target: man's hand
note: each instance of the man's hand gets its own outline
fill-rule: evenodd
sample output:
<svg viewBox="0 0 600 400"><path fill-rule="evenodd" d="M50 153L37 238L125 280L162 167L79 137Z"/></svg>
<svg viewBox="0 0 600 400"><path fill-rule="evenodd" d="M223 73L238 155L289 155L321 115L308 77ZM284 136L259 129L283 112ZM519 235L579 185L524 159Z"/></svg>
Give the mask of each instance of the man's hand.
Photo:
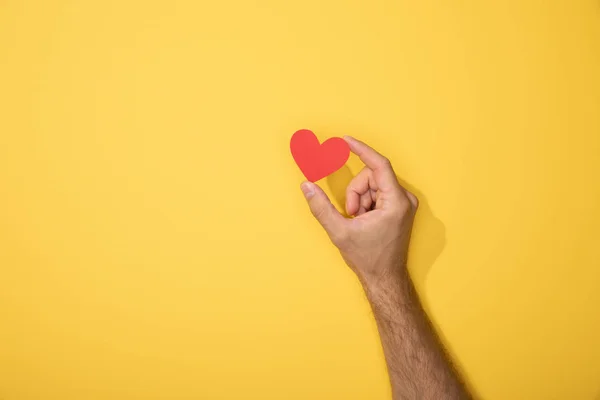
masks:
<svg viewBox="0 0 600 400"><path fill-rule="evenodd" d="M399 184L389 160L362 142L350 137L345 137L352 152L359 156L365 166L349 185L346 192L346 212L355 218L348 219L343 217L332 204L324 192L314 183L304 182L301 188L307 199L312 213L325 229L333 243L338 247L344 259L357 275L363 284L367 285L401 272L406 266L408 246L413 222L418 205L418 199Z"/></svg>
<svg viewBox="0 0 600 400"><path fill-rule="evenodd" d="M444 400L470 399L469 395L449 361L422 307L406 268L408 247L414 218L418 205L417 198L400 185L389 161L367 145L353 138L345 137L352 152L359 156L365 165L364 169L352 180L347 189L346 212L354 218L346 218L341 215L318 186L308 182L302 183L302 190L313 214L327 232L331 240L339 249L345 261L357 275L363 285L377 322L391 383L393 399Z"/></svg>

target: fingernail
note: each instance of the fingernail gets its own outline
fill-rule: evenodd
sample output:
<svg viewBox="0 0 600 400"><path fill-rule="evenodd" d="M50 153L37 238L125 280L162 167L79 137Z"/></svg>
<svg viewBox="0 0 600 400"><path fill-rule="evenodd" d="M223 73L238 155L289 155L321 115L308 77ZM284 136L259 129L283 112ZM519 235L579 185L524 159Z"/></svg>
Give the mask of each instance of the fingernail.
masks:
<svg viewBox="0 0 600 400"><path fill-rule="evenodd" d="M311 198L315 193L313 183L307 182L303 182L301 186L301 189L304 195L307 199Z"/></svg>

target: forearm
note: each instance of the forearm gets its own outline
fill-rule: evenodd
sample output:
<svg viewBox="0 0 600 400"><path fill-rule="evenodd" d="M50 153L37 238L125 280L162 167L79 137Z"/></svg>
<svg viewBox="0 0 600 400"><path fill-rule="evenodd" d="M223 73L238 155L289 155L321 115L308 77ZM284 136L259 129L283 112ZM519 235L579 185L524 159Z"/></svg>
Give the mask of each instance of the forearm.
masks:
<svg viewBox="0 0 600 400"><path fill-rule="evenodd" d="M448 359L422 307L408 273L404 267L399 272L387 277L362 283L371 304L377 323L388 368L394 400L407 399L433 399L437 400L452 399L466 399L470 398Z"/></svg>

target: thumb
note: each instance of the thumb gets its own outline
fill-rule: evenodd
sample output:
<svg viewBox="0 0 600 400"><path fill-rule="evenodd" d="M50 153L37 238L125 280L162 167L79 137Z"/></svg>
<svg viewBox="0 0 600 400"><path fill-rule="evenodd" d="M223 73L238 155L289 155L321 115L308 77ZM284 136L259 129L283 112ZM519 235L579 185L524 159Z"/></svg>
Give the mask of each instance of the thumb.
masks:
<svg viewBox="0 0 600 400"><path fill-rule="evenodd" d="M323 190L317 185L311 182L305 182L301 185L301 189L307 201L313 215L323 227L331 238L333 239L340 236L344 227L346 220L333 205Z"/></svg>

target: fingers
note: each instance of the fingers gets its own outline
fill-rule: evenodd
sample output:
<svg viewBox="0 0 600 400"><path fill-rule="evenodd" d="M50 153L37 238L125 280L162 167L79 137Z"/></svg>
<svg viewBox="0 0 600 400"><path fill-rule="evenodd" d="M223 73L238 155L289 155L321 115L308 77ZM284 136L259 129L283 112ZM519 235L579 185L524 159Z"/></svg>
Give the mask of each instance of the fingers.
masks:
<svg viewBox="0 0 600 400"><path fill-rule="evenodd" d="M363 163L373 171L374 175L375 181L379 186L381 190L388 190L399 187L397 180L389 160L366 144L349 136L344 136L344 140L349 144L351 151L359 157Z"/></svg>
<svg viewBox="0 0 600 400"><path fill-rule="evenodd" d="M371 192L369 190L376 190L372 177L372 171L367 167L365 167L352 179L346 190L346 211L348 215L356 215L360 208L363 194Z"/></svg>
<svg viewBox="0 0 600 400"><path fill-rule="evenodd" d="M333 241L344 233L345 226L347 222L346 220L333 205L327 196L319 186L310 182L305 182L300 186L308 203L310 209L313 215L323 227Z"/></svg>
<svg viewBox="0 0 600 400"><path fill-rule="evenodd" d="M406 191L406 195L408 198L414 210L415 210L418 208L419 202L417 196L407 190Z"/></svg>
<svg viewBox="0 0 600 400"><path fill-rule="evenodd" d="M374 199L373 198L373 192L369 191L367 193L363 194L360 198L360 205L359 210L355 216L359 216L363 214L372 210L375 203Z"/></svg>

